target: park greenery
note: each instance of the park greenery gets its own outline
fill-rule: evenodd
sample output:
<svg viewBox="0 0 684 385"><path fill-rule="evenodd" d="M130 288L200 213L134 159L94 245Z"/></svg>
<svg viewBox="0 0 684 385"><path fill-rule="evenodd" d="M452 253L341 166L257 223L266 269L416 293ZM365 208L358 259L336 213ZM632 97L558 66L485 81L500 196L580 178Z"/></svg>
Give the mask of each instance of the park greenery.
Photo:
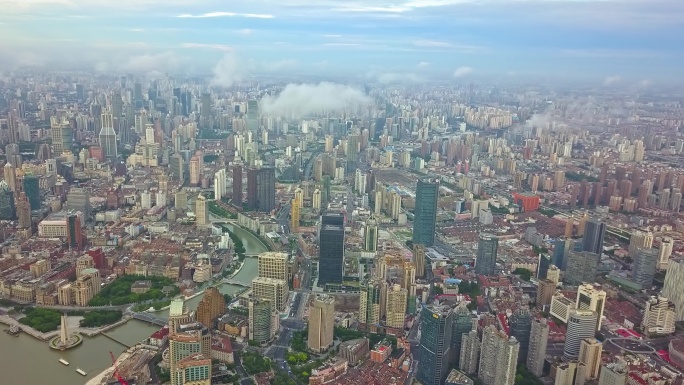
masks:
<svg viewBox="0 0 684 385"><path fill-rule="evenodd" d="M286 355L286 359L290 365L296 365L304 363L309 360L309 356L307 353L303 352L288 352Z"/></svg>
<svg viewBox="0 0 684 385"><path fill-rule="evenodd" d="M527 269L523 268L516 268L513 272L513 274L518 275L519 275L522 280L526 281L530 281L531 278L533 274L533 272Z"/></svg>
<svg viewBox="0 0 684 385"><path fill-rule="evenodd" d="M19 322L43 333L53 331L59 328L62 313L58 310L42 308L34 308L30 307L24 309L25 317L21 318Z"/></svg>
<svg viewBox="0 0 684 385"><path fill-rule="evenodd" d="M133 275L127 275L118 278L108 285L103 288L89 303L90 306L99 306L114 305L112 306L150 301L158 301L167 298L171 298L180 292L179 288L173 285L173 280L165 277ZM132 293L131 287L135 281L150 280L152 285L150 290L144 293ZM164 286L168 286L173 288L168 295L161 291Z"/></svg>
<svg viewBox="0 0 684 385"><path fill-rule="evenodd" d="M308 328L303 330L294 332L291 341L291 348L296 352L306 352L307 348L306 341L308 333Z"/></svg>
<svg viewBox="0 0 684 385"><path fill-rule="evenodd" d="M271 370L271 365L269 360L263 356L259 354L250 352L245 352L241 358L243 366L247 372L247 373L251 375L264 372L267 372Z"/></svg>
<svg viewBox="0 0 684 385"><path fill-rule="evenodd" d="M467 295L472 299L473 299L481 294L479 286L476 281L470 281L462 280L458 285L459 290L459 294L463 294Z"/></svg>
<svg viewBox="0 0 684 385"><path fill-rule="evenodd" d="M231 212L227 209L223 207L218 203L215 201L209 201L207 207L209 212L214 215L220 217L225 218L236 219L237 215Z"/></svg>
<svg viewBox="0 0 684 385"><path fill-rule="evenodd" d="M274 378L270 380L270 384L273 385L296 385L298 384L285 373L280 371L275 374Z"/></svg>
<svg viewBox="0 0 684 385"><path fill-rule="evenodd" d="M97 310L93 311L85 312L84 317L80 322L80 327L99 327L112 324L117 322L121 320L123 315L120 310Z"/></svg>
<svg viewBox="0 0 684 385"><path fill-rule="evenodd" d="M293 367L291 367L292 372L300 381L304 383L308 383L312 371L322 365L324 361L321 358L310 363L305 364Z"/></svg>
<svg viewBox="0 0 684 385"><path fill-rule="evenodd" d="M336 338L343 342L364 337L364 333L360 331L350 329L341 327L334 327L334 338Z"/></svg>
<svg viewBox="0 0 684 385"><path fill-rule="evenodd" d="M525 365L521 364L517 368L515 379L515 385L542 385L543 383L533 374L527 369Z"/></svg>

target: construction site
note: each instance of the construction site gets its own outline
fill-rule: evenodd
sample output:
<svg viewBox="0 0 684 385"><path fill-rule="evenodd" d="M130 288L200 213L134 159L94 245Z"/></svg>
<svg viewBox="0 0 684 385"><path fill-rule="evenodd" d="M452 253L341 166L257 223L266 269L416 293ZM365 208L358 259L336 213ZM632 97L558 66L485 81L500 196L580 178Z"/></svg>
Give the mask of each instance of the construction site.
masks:
<svg viewBox="0 0 684 385"><path fill-rule="evenodd" d="M117 358L110 352L112 357L113 365L88 381L85 385L125 385L146 384L150 380L151 376L149 363L159 351L147 346L137 345L128 349Z"/></svg>

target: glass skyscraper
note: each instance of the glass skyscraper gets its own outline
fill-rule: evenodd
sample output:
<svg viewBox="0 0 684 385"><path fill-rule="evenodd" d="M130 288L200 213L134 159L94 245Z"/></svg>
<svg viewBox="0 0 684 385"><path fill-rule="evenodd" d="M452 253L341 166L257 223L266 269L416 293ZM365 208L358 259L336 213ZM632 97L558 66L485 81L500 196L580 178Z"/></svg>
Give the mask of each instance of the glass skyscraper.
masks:
<svg viewBox="0 0 684 385"><path fill-rule="evenodd" d="M318 286L323 287L329 283L342 283L343 272L344 234L344 215L337 213L330 213L322 215L319 237L319 267Z"/></svg>
<svg viewBox="0 0 684 385"><path fill-rule="evenodd" d="M257 201L258 211L263 212L269 212L275 209L275 169L268 167L259 169L257 173Z"/></svg>
<svg viewBox="0 0 684 385"><path fill-rule="evenodd" d="M583 245L582 250L601 255L603 251L604 238L606 229L606 223L597 218L592 218L586 222L585 230L583 236Z"/></svg>
<svg viewBox="0 0 684 385"><path fill-rule="evenodd" d="M39 182L38 177L31 175L26 175L23 179L23 185L24 191L29 201L30 205L32 211L40 209L41 205L40 193Z"/></svg>
<svg viewBox="0 0 684 385"><path fill-rule="evenodd" d="M414 214L413 233L413 244L422 244L426 246L431 246L434 244L436 225L437 203L438 203L440 182L439 179L432 179L427 178L418 180L416 190L416 197Z"/></svg>
<svg viewBox="0 0 684 385"><path fill-rule="evenodd" d="M459 306L454 311L453 329L451 339L451 363L457 366L460 364L460 355L462 344L462 339L464 334L468 334L473 328L473 318L469 310L464 306Z"/></svg>
<svg viewBox="0 0 684 385"><path fill-rule="evenodd" d="M424 385L439 385L443 383L449 372L449 366L450 344L452 332L453 312L449 306L442 306L430 305L422 308L420 330L421 334L419 352L420 359L418 363L417 374L416 378Z"/></svg>
<svg viewBox="0 0 684 385"><path fill-rule="evenodd" d="M532 318L528 309L526 308L520 308L515 311L510 320L510 336L515 338L520 343L520 347L518 357L518 362L521 363L526 362L529 348Z"/></svg>
<svg viewBox="0 0 684 385"><path fill-rule="evenodd" d="M479 238L475 270L478 275L495 275L496 262L498 249L498 237L490 234L481 233Z"/></svg>

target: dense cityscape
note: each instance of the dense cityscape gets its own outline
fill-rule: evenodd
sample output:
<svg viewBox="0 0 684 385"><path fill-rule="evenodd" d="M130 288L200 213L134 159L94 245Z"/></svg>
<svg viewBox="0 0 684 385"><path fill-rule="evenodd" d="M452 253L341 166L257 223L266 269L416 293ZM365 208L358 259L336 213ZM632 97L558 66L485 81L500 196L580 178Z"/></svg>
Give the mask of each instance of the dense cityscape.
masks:
<svg viewBox="0 0 684 385"><path fill-rule="evenodd" d="M0 15L0 374L10 383L38 385L684 385L684 95L680 87L684 40L684 2L673 0L578 1L478 0L231 0L170 0L5 0Z"/></svg>

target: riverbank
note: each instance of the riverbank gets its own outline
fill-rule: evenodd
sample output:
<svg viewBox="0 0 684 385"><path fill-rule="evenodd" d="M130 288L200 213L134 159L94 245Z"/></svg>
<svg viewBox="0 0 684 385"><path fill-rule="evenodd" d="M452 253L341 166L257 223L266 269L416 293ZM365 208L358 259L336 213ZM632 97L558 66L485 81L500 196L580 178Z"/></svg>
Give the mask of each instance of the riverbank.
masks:
<svg viewBox="0 0 684 385"><path fill-rule="evenodd" d="M93 337L127 323L132 318L129 316L125 316L120 320L114 323L98 328L86 328L82 327L78 324L83 317L75 316L69 316L67 319L69 330L88 337ZM22 324L17 320L7 315L0 315L0 323L10 326L15 325L23 332L33 337L42 341L48 341L58 335L60 331L59 329L44 333L30 327L30 326Z"/></svg>

